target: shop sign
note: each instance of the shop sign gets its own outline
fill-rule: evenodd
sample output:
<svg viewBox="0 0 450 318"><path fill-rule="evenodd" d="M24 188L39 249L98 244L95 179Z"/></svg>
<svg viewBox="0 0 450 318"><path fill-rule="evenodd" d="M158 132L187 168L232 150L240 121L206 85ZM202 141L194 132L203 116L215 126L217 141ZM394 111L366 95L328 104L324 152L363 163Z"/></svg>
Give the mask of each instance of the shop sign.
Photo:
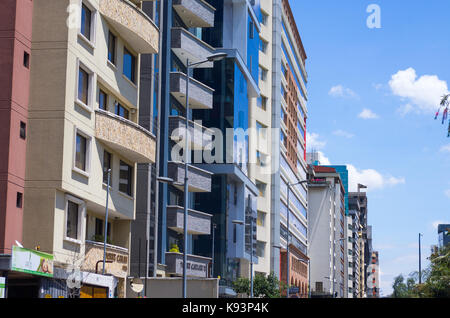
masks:
<svg viewBox="0 0 450 318"><path fill-rule="evenodd" d="M13 246L12 259L12 270L41 276L53 277L53 255L45 253L39 251L31 250L23 248L17 246Z"/></svg>
<svg viewBox="0 0 450 318"><path fill-rule="evenodd" d="M6 286L6 279L4 277L0 277L0 299L3 298L5 298Z"/></svg>

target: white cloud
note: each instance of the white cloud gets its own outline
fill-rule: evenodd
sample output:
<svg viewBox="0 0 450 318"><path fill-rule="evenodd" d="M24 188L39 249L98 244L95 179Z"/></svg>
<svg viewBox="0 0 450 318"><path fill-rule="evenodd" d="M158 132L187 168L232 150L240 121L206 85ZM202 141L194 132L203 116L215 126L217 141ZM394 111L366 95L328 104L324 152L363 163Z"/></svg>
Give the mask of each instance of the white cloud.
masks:
<svg viewBox="0 0 450 318"><path fill-rule="evenodd" d="M379 90L383 88L383 84L379 83L375 83L371 85L377 90Z"/></svg>
<svg viewBox="0 0 450 318"><path fill-rule="evenodd" d="M349 174L349 187L351 192L357 191L357 187L358 183L365 185L368 187L367 191L376 190L382 189L388 186L393 186L406 183L404 178L398 178L390 176L385 176L373 169L358 170L354 165L348 164L347 167Z"/></svg>
<svg viewBox="0 0 450 318"><path fill-rule="evenodd" d="M308 149L311 150L321 149L325 147L326 143L325 141L321 140L319 135L315 133L308 133L307 131L306 138L306 144Z"/></svg>
<svg viewBox="0 0 450 318"><path fill-rule="evenodd" d="M341 85L337 85L330 88L329 95L333 97L350 98L358 98L358 95L352 90Z"/></svg>
<svg viewBox="0 0 450 318"><path fill-rule="evenodd" d="M334 135L347 138L351 138L355 136L354 135L348 132L341 130L337 130L333 132Z"/></svg>
<svg viewBox="0 0 450 318"><path fill-rule="evenodd" d="M444 192L446 196L450 198L450 189L449 189Z"/></svg>
<svg viewBox="0 0 450 318"><path fill-rule="evenodd" d="M323 152L319 151L318 150L319 160L320 164L323 165L331 165L331 163L329 159L329 158L326 157Z"/></svg>
<svg viewBox="0 0 450 318"><path fill-rule="evenodd" d="M379 118L379 116L369 109L363 109L363 110L358 116L359 118L366 119L375 119Z"/></svg>
<svg viewBox="0 0 450 318"><path fill-rule="evenodd" d="M425 75L418 77L414 68L409 68L405 70L401 70L394 74L389 82L389 85L393 94L402 98L407 104L399 108L399 112L404 115L412 111L419 113L432 113L438 108L442 95L447 94L448 90L447 82L439 79L437 75Z"/></svg>
<svg viewBox="0 0 450 318"><path fill-rule="evenodd" d="M449 152L450 154L450 144L446 144L448 145L445 145L440 148L440 152Z"/></svg>

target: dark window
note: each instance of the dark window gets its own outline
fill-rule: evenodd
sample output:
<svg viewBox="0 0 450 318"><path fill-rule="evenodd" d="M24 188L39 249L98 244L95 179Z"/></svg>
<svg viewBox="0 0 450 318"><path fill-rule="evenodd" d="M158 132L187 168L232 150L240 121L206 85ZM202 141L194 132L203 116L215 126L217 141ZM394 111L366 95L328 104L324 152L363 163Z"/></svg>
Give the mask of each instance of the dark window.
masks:
<svg viewBox="0 0 450 318"><path fill-rule="evenodd" d="M127 109L119 103L116 103L115 111L116 115L118 115L126 119L129 119L129 113L128 109Z"/></svg>
<svg viewBox="0 0 450 318"><path fill-rule="evenodd" d="M133 168L124 162L120 160L120 174L119 187L119 191L120 191L129 195L130 196L132 196L132 182Z"/></svg>
<svg viewBox="0 0 450 318"><path fill-rule="evenodd" d="M100 89L99 92L99 108L103 110L107 110L107 99L108 101L107 95L104 91Z"/></svg>
<svg viewBox="0 0 450 318"><path fill-rule="evenodd" d="M136 58L128 49L124 48L123 67L123 74L130 80L134 83L135 83L136 77L136 73L135 75L136 69Z"/></svg>
<svg viewBox="0 0 450 318"><path fill-rule="evenodd" d="M89 40L91 40L91 27L92 13L90 9L84 4L82 5L81 20L81 34L82 34Z"/></svg>
<svg viewBox="0 0 450 318"><path fill-rule="evenodd" d="M78 221L79 205L71 201L68 201L67 214L66 234L67 238L78 239Z"/></svg>
<svg viewBox="0 0 450 318"><path fill-rule="evenodd" d="M249 35L250 39L253 39L254 37L254 25L253 21L250 21L249 24Z"/></svg>
<svg viewBox="0 0 450 318"><path fill-rule="evenodd" d="M322 292L323 290L323 283L321 282L316 282L316 292Z"/></svg>
<svg viewBox="0 0 450 318"><path fill-rule="evenodd" d="M17 192L16 205L17 208L22 208L23 202L23 194L19 192Z"/></svg>
<svg viewBox="0 0 450 318"><path fill-rule="evenodd" d="M25 123L21 121L20 124L20 138L25 139L26 139L26 123Z"/></svg>
<svg viewBox="0 0 450 318"><path fill-rule="evenodd" d="M102 236L103 234L103 220L96 218L95 221L95 236Z"/></svg>
<svg viewBox="0 0 450 318"><path fill-rule="evenodd" d="M78 133L76 136L76 151L75 166L79 169L85 171L86 171L86 167L87 147L87 139Z"/></svg>
<svg viewBox="0 0 450 318"><path fill-rule="evenodd" d="M103 183L107 184L108 182L108 170L111 169L112 165L112 154L107 151L104 151L103 166ZM111 170L110 177L110 181L111 183L111 178L112 172Z"/></svg>
<svg viewBox="0 0 450 318"><path fill-rule="evenodd" d="M79 70L78 89L78 99L86 105L88 104L88 99L89 79L89 74L84 70L80 67Z"/></svg>
<svg viewBox="0 0 450 318"><path fill-rule="evenodd" d="M24 54L23 65L27 68L29 68L30 56L28 52L24 52Z"/></svg>
<svg viewBox="0 0 450 318"><path fill-rule="evenodd" d="M108 59L112 64L116 64L116 36L110 32L109 31L108 40Z"/></svg>

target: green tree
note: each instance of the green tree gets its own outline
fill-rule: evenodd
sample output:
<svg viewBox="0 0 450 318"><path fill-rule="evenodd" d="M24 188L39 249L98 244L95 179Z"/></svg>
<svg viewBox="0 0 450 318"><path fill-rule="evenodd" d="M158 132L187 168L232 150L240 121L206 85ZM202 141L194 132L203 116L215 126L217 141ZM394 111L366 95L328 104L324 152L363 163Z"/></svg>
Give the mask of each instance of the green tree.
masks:
<svg viewBox="0 0 450 318"><path fill-rule="evenodd" d="M450 298L450 245L447 246L437 250L438 251L430 256L430 272L423 288L426 297L443 297Z"/></svg>
<svg viewBox="0 0 450 318"><path fill-rule="evenodd" d="M393 298L406 298L408 294L408 290L407 286L404 282L404 278L401 274L394 278L394 282L392 286L393 290L393 292L391 296Z"/></svg>
<svg viewBox="0 0 450 318"><path fill-rule="evenodd" d="M279 281L276 275L272 272L267 276L260 274L255 274L253 284L254 297L261 298L279 298L286 288L285 284ZM251 281L247 278L239 278L233 282L233 289L236 293L241 294L245 294L250 297Z"/></svg>

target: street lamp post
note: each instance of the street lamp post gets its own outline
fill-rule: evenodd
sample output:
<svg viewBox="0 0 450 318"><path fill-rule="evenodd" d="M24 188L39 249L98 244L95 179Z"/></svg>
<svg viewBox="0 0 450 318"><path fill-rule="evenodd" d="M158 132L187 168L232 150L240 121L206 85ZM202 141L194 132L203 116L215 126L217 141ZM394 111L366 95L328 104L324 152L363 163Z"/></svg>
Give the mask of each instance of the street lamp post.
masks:
<svg viewBox="0 0 450 318"><path fill-rule="evenodd" d="M189 126L189 90L190 74L190 70L201 64L208 62L212 62L219 61L226 57L228 53L219 53L211 55L202 61L190 64L187 58L186 65L186 110L185 133L185 139L184 158L185 156L184 165L184 215L183 229L184 239L183 264L183 274L182 297L187 299L187 250L188 246L187 242L188 238L187 231L188 206L189 192L188 193L189 186L188 182L189 150L188 130ZM162 182L166 182L170 183L171 179L167 178L158 178L158 180Z"/></svg>
<svg viewBox="0 0 450 318"><path fill-rule="evenodd" d="M423 236L423 234L419 233L419 286L422 282L422 278L421 263L421 236Z"/></svg>
<svg viewBox="0 0 450 318"><path fill-rule="evenodd" d="M104 237L104 247L103 260L103 264L102 275L105 275L106 252L107 237L108 225L108 209L109 193L110 181L111 169L108 169L107 172L107 186L106 191L107 189L106 201L105 218Z"/></svg>

